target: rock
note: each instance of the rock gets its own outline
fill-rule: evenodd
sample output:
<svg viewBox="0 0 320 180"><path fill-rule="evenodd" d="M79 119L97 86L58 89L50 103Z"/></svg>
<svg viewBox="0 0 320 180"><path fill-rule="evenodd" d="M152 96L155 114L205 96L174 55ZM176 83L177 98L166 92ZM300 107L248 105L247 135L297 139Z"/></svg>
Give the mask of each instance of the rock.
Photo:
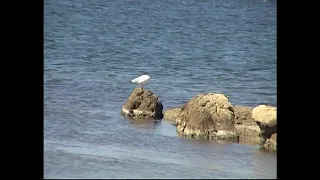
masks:
<svg viewBox="0 0 320 180"><path fill-rule="evenodd" d="M226 96L222 94L209 93L195 96L186 104L181 108L181 112L179 116L176 121L177 123L177 132L179 135L196 138L216 139L225 140L238 140L239 136L234 126L234 113L231 104Z"/></svg>
<svg viewBox="0 0 320 180"><path fill-rule="evenodd" d="M273 134L272 134L270 138L267 139L263 145L264 148L269 150L273 150L276 151L277 149L277 134L275 133Z"/></svg>
<svg viewBox="0 0 320 180"><path fill-rule="evenodd" d="M261 139L260 134L261 131L259 126L258 125L252 117L252 113L253 107L245 106L233 106L235 117L235 127L239 134L239 141L242 142L252 144L257 144L261 143Z"/></svg>
<svg viewBox="0 0 320 180"><path fill-rule="evenodd" d="M276 141L276 135L272 137L275 138L275 140L270 139L273 134L277 133L277 111L276 107L273 107L264 105L260 105L256 107L255 107L252 112L252 117L256 122L260 128L261 130L260 135L262 138L262 144L265 148L269 148L269 147L274 149L274 146L269 144L274 144ZM267 146L266 144L267 142Z"/></svg>
<svg viewBox="0 0 320 180"><path fill-rule="evenodd" d="M267 124L272 123L272 122L277 120L277 115L276 108L274 107L264 105L260 105L256 107L252 110L252 118L256 121L258 122Z"/></svg>
<svg viewBox="0 0 320 180"><path fill-rule="evenodd" d="M181 113L181 108L170 108L172 109L168 109L164 110L163 115L164 115L163 118L167 120L171 120L174 121L178 118Z"/></svg>
<svg viewBox="0 0 320 180"><path fill-rule="evenodd" d="M132 118L137 119L143 118L146 119L162 119L163 117L163 112L162 114L163 107L158 96L152 92L144 89L139 88L135 88L129 97L126 103L123 105L121 113Z"/></svg>

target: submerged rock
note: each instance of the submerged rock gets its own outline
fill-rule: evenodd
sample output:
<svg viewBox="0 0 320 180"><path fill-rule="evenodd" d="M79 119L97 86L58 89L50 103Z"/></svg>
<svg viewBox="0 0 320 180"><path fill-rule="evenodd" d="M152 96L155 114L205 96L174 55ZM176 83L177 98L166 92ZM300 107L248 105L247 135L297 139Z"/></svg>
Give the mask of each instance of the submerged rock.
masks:
<svg viewBox="0 0 320 180"><path fill-rule="evenodd" d="M129 97L127 101L123 106L121 112L122 114L130 117L136 119L142 119L140 118L149 119L162 119L163 117L163 112L162 114L163 107L158 96L152 92L144 89L139 88L135 88Z"/></svg>
<svg viewBox="0 0 320 180"><path fill-rule="evenodd" d="M226 96L222 94L209 93L195 96L186 104L181 108L180 114L176 120L177 124L177 132L179 135L196 138L216 139L227 140L238 140L239 136L234 126L234 111L231 104Z"/></svg>
<svg viewBox="0 0 320 180"><path fill-rule="evenodd" d="M276 107L273 107L264 105L260 105L256 107L255 107L252 112L252 117L256 122L260 128L261 130L260 135L262 139L262 145L267 149L271 148L271 150L276 150L276 143L277 123L277 111Z"/></svg>

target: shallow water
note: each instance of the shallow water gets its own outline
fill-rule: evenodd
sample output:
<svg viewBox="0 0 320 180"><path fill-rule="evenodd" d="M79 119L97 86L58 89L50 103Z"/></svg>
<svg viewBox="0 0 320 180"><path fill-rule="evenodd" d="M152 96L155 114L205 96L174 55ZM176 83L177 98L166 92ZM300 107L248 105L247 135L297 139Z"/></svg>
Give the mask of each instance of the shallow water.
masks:
<svg viewBox="0 0 320 180"><path fill-rule="evenodd" d="M203 0L165 0L154 1L146 0L107 1L99 0L86 1L82 0L45 0L44 5L44 173L45 178L276 178L276 153L261 151L258 146L221 141L209 141L181 138L176 135L175 127L165 121L131 122L119 114L121 107L135 86L129 81L144 72L148 72L152 79L145 87L159 95L165 108L180 106L198 93L213 92L227 94L232 104L255 106L261 103L276 106L276 1L261 1L245 0L241 1Z"/></svg>

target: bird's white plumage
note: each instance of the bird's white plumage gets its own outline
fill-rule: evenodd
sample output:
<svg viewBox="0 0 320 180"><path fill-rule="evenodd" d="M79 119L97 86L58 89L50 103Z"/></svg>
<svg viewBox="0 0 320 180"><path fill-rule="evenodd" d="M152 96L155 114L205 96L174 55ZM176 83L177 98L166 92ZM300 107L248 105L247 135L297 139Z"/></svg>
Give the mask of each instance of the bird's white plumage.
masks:
<svg viewBox="0 0 320 180"><path fill-rule="evenodd" d="M136 78L131 81L132 83L141 85L145 84L150 80L150 76L148 75L144 75L140 76Z"/></svg>

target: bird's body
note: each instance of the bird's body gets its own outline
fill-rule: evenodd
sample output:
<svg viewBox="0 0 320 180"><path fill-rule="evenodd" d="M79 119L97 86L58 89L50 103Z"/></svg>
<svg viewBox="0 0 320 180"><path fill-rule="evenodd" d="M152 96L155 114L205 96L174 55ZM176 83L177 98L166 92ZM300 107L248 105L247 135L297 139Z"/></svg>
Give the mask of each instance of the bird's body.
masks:
<svg viewBox="0 0 320 180"><path fill-rule="evenodd" d="M142 90L143 89L143 85L147 83L150 79L150 76L148 75L144 75L140 76L130 81L133 82L131 83L137 84L142 86Z"/></svg>

